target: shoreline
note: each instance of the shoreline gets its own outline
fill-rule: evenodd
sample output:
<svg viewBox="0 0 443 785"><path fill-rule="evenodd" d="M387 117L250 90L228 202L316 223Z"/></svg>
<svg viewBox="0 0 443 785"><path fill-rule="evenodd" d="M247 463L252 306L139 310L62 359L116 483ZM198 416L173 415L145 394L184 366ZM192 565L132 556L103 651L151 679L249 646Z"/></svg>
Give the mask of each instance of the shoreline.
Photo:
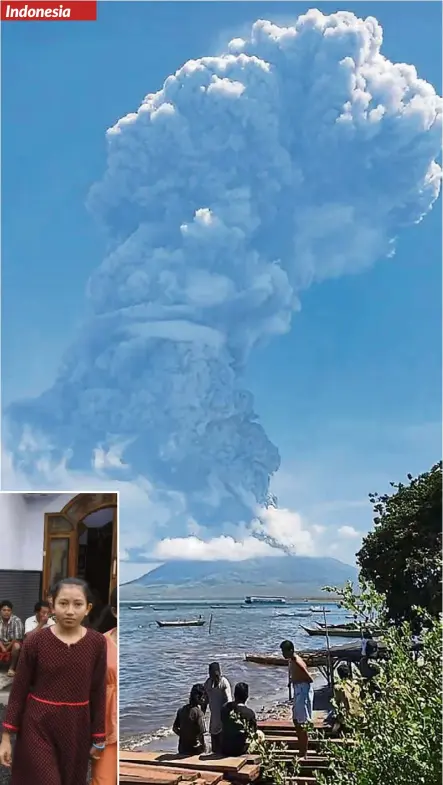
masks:
<svg viewBox="0 0 443 785"><path fill-rule="evenodd" d="M129 751L160 752L175 752L177 748L177 738L172 729L172 719L170 727L164 726L150 733L137 733L120 740L120 749ZM292 703L288 698L275 700L277 699L271 698L264 703L252 699L247 703L255 711L258 722L270 720L286 720L292 723ZM314 691L314 709L313 718L331 709L331 693L324 678L314 669L310 672L313 677ZM172 714L176 715L174 710Z"/></svg>

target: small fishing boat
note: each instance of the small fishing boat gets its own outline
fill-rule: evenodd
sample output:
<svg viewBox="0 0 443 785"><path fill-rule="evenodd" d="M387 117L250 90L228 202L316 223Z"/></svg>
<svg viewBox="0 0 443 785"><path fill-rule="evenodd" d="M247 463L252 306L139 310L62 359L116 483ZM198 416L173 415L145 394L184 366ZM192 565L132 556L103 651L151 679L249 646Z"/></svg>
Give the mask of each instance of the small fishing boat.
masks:
<svg viewBox="0 0 443 785"><path fill-rule="evenodd" d="M152 610L157 611L168 611L175 610L178 608L175 606L167 606L165 605L161 607L153 606L151 606Z"/></svg>
<svg viewBox="0 0 443 785"><path fill-rule="evenodd" d="M304 630L311 636L315 636L351 638L356 639L361 637L361 631L355 628L350 629L345 627L327 627L307 628L301 625ZM382 634L382 630L372 630L372 636L376 637Z"/></svg>
<svg viewBox="0 0 443 785"><path fill-rule="evenodd" d="M134 610L141 610L145 607L142 605L131 605L130 604L129 609Z"/></svg>
<svg viewBox="0 0 443 785"><path fill-rule="evenodd" d="M351 629L355 630L360 631L360 628L357 624L353 623L325 624L325 622L321 622L315 621L316 625L321 628L328 628L328 630L335 629Z"/></svg>
<svg viewBox="0 0 443 785"><path fill-rule="evenodd" d="M272 654L268 655L264 654L245 654L245 661L261 665L280 666L288 666L287 660L280 655Z"/></svg>
<svg viewBox="0 0 443 785"><path fill-rule="evenodd" d="M284 617L288 618L291 617L302 618L309 617L311 616L311 612L307 610L305 611L295 611L291 613L276 613L275 615L279 617Z"/></svg>
<svg viewBox="0 0 443 785"><path fill-rule="evenodd" d="M325 612L326 613L330 612L330 608L325 608L318 606L313 606L310 608L310 612L313 613L321 613Z"/></svg>
<svg viewBox="0 0 443 785"><path fill-rule="evenodd" d="M186 620L168 621L164 621L156 620L157 625L160 627L200 627L205 626L206 620L202 619L198 619L196 620Z"/></svg>

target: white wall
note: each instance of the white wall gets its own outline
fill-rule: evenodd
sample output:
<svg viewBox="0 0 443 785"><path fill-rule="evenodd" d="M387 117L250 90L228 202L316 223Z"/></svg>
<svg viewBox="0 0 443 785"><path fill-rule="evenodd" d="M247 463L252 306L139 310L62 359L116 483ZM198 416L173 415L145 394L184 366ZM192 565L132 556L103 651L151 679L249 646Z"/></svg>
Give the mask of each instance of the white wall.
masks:
<svg viewBox="0 0 443 785"><path fill-rule="evenodd" d="M58 494L50 497L36 496L32 499L25 500L23 494L3 492L0 495L0 569L29 570L36 570L41 571L43 567L44 531L44 512L59 512L77 494Z"/></svg>
<svg viewBox="0 0 443 785"><path fill-rule="evenodd" d="M12 494L4 493L0 495L0 569L18 570L23 569L21 565L22 555L22 527L21 522L25 520L27 514L26 503L22 494Z"/></svg>

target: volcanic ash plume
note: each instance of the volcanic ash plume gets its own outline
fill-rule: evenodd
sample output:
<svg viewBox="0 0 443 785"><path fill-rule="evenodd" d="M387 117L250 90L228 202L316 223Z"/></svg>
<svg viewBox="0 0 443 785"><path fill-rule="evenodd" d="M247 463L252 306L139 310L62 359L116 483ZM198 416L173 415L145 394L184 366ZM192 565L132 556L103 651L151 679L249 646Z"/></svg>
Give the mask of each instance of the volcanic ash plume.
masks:
<svg viewBox="0 0 443 785"><path fill-rule="evenodd" d="M257 420L251 393L242 388L242 371L252 348L288 330L302 289L325 279L365 270L377 260L392 255L396 236L403 226L420 221L439 194L441 171L435 159L440 153L442 102L430 85L418 78L413 66L391 63L380 53L382 30L374 18L363 20L343 11L326 17L314 9L286 28L260 20L253 25L248 40L232 40L225 55L190 61L167 79L161 91L147 96L136 113L127 115L107 132L108 160L104 177L90 192L89 207L109 234L108 254L87 285L88 319L76 345L69 352L54 386L38 399L13 406L10 413L12 435L27 426L44 432L53 459L71 449L71 467L87 467L97 446L104 451L125 443L123 459L134 474L146 476L159 489L184 493L189 514L205 526L251 520L251 510L266 502L270 476L279 468L279 455ZM23 464L36 456L24 451L16 457Z"/></svg>

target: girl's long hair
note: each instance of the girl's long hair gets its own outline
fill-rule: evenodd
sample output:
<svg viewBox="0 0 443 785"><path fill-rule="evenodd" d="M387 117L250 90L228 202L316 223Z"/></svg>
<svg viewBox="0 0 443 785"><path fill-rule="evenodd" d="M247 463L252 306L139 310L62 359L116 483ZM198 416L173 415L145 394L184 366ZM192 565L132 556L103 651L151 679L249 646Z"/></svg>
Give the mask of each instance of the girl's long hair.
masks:
<svg viewBox="0 0 443 785"><path fill-rule="evenodd" d="M93 625L94 629L103 634L116 628L117 624L117 589L113 589L110 598L110 602L102 611L97 621Z"/></svg>

